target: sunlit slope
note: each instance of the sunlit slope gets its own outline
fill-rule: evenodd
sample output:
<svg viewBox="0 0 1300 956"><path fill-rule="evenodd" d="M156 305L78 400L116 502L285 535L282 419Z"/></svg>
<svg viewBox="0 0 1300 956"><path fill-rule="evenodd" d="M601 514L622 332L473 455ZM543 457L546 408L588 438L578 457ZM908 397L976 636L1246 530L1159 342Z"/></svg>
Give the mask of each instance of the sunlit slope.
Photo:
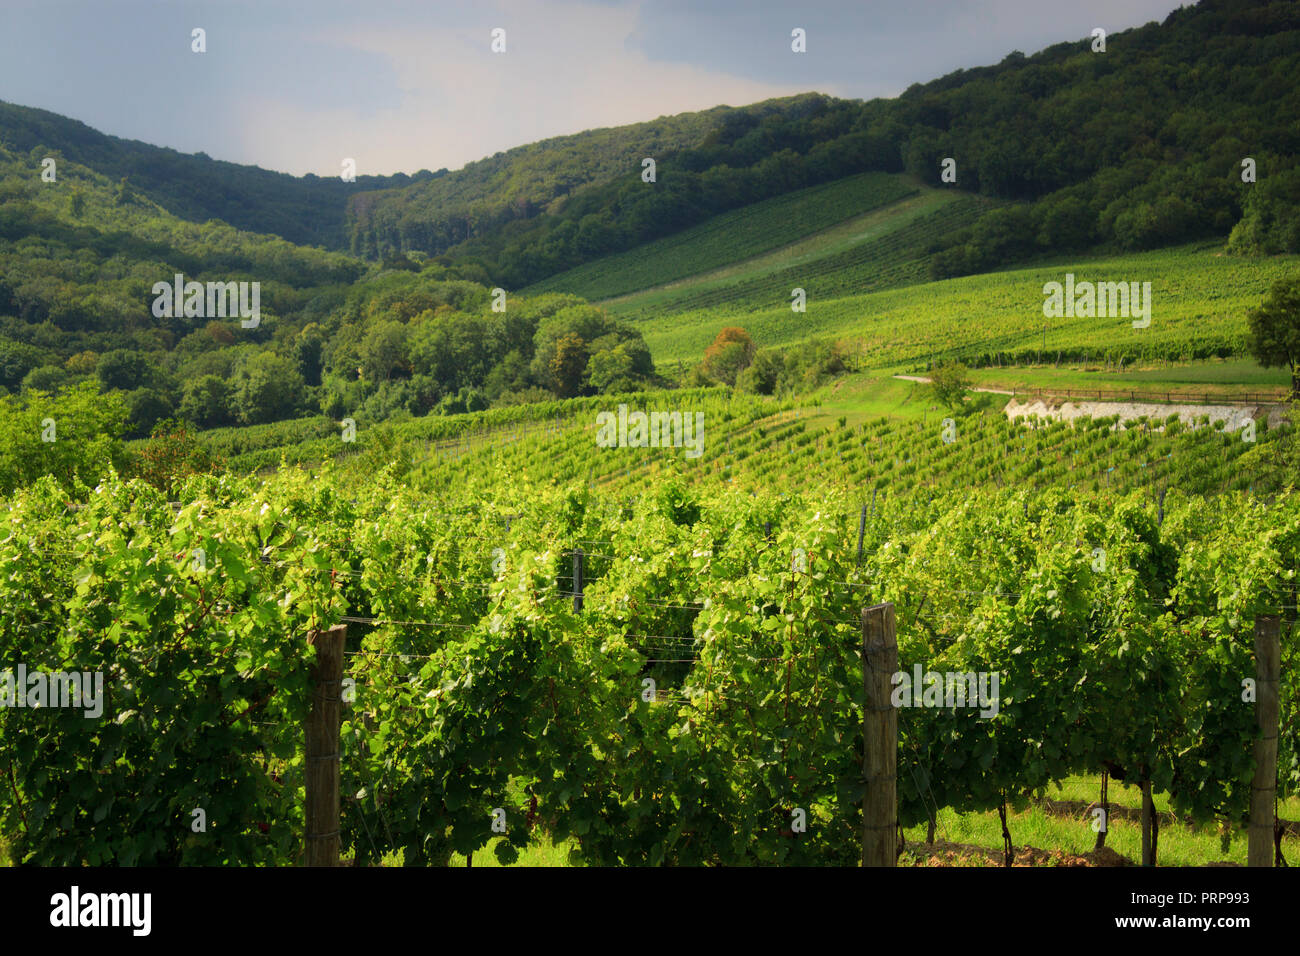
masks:
<svg viewBox="0 0 1300 956"><path fill-rule="evenodd" d="M638 324L660 367L696 363L723 326L742 325L760 347L783 346L816 337L859 339L864 362L877 367L948 357L977 361L1001 353L1007 361L1054 360L1058 352L1065 356L1190 359L1241 354L1246 348L1247 310L1257 305L1275 280L1300 269L1300 255L1245 259L1223 255L1220 243L1198 244L1147 253L1065 260L1057 263L829 299L809 295L805 313L793 312L787 300L749 313L701 309L647 318ZM1043 317L1045 282L1064 282L1068 272L1079 282L1151 282L1150 327L1133 329L1131 317Z"/></svg>
<svg viewBox="0 0 1300 956"><path fill-rule="evenodd" d="M907 176L875 172L866 173L782 195L713 217L698 226L567 271L527 288L524 293L551 291L571 292L595 302L658 286L731 265L779 249L874 210L920 194L924 188Z"/></svg>
<svg viewBox="0 0 1300 956"><path fill-rule="evenodd" d="M668 411L703 415L703 432L681 447L599 447L596 409L557 421L552 428L509 429L479 443L420 454L423 481L448 494L463 494L471 484L486 496L503 480L584 481L614 502L652 490L658 475L677 470L691 483L735 485L748 490L806 491L810 483L896 497L959 497L978 485L1054 487L1082 495L1124 494L1132 490L1174 488L1188 494L1212 494L1234 489L1269 493L1278 489L1275 433L1261 419L1254 442L1207 422L1193 428L1161 419L1135 422L1124 430L1111 430L1111 420L1030 423L1009 421L1001 410L1002 396L973 396L967 412L957 414L947 442L943 422L954 413L934 406L927 387L878 379L852 385L842 401L811 407L712 390L624 398L630 412ZM854 415L855 406L885 392L916 417Z"/></svg>
<svg viewBox="0 0 1300 956"><path fill-rule="evenodd" d="M705 309L736 312L751 311L790 301L794 288L802 288L807 296L825 299L928 282L930 251L941 236L969 225L995 202L975 195L924 188L918 194L845 221L780 249L676 282L603 301L602 305L624 318L634 320L677 312Z"/></svg>

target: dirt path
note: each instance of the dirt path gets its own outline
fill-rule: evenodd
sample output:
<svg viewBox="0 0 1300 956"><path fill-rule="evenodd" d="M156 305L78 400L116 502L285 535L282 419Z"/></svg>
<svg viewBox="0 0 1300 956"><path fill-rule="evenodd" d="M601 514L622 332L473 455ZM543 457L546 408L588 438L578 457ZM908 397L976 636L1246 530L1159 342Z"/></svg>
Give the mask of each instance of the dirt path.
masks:
<svg viewBox="0 0 1300 956"><path fill-rule="evenodd" d="M894 378L924 384L930 384L931 379L927 377L919 376L897 374L893 376ZM979 387L971 387L969 391L1008 395L1014 395L1013 391Z"/></svg>

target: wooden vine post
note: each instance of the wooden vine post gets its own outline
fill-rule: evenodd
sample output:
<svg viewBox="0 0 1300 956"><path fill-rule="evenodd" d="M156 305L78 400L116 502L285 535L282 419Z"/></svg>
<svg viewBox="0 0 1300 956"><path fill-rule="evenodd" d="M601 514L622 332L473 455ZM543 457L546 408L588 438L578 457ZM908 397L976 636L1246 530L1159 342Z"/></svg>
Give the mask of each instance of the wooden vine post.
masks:
<svg viewBox="0 0 1300 956"><path fill-rule="evenodd" d="M1256 692L1255 707L1260 733L1254 744L1255 769L1251 792L1248 840L1248 867L1267 867L1273 865L1276 778L1278 753L1280 650L1280 617L1273 615L1256 617L1254 635L1256 666Z"/></svg>
<svg viewBox="0 0 1300 956"><path fill-rule="evenodd" d="M1144 776L1140 779L1141 801L1141 849L1143 866L1156 866L1159 825L1159 819L1154 806L1151 781L1143 772Z"/></svg>
<svg viewBox="0 0 1300 956"><path fill-rule="evenodd" d="M867 867L892 867L896 865L898 849L897 781L898 714L892 704L892 675L898 670L898 652L895 634L895 610L892 602L865 608L862 613L864 704L864 775L866 787L863 804L863 837L862 866Z"/></svg>
<svg viewBox="0 0 1300 956"><path fill-rule="evenodd" d="M306 725L305 842L304 866L338 866L340 850L340 751L341 695L347 625L339 625L324 631L311 631L307 642L316 648L316 659L310 670L313 687L311 708Z"/></svg>

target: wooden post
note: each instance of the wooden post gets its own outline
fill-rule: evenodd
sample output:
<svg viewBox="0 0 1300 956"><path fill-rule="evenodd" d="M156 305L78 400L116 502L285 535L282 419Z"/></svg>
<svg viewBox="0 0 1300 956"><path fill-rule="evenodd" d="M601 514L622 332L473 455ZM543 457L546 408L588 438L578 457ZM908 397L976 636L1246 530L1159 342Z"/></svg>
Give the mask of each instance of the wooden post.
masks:
<svg viewBox="0 0 1300 956"><path fill-rule="evenodd" d="M575 612L581 611L583 606L583 553L581 549L575 549L573 556L573 579L574 589L573 608Z"/></svg>
<svg viewBox="0 0 1300 956"><path fill-rule="evenodd" d="M1273 865L1276 774L1277 768L1279 718L1280 619L1276 614L1256 617L1254 636L1256 663L1256 693L1255 708L1261 735L1254 744L1255 770L1251 791L1248 839L1248 867L1267 867Z"/></svg>
<svg viewBox="0 0 1300 956"><path fill-rule="evenodd" d="M864 775L866 786L863 805L863 839L862 866L894 867L897 860L897 793L896 774L898 735L898 716L891 702L892 676L898 668L898 653L895 635L895 610L892 602L865 608L862 613L864 704Z"/></svg>
<svg viewBox="0 0 1300 956"><path fill-rule="evenodd" d="M305 827L305 866L338 866L340 846L339 828L340 812L340 741L341 691L347 625L338 625L326 631L309 632L308 643L316 647L317 657L311 668L313 686L312 704L306 727Z"/></svg>
<svg viewBox="0 0 1300 956"><path fill-rule="evenodd" d="M1156 866L1159 822L1153 799L1151 781L1144 777L1140 782L1140 787L1142 800L1141 811L1141 825L1142 831L1141 840L1142 866Z"/></svg>

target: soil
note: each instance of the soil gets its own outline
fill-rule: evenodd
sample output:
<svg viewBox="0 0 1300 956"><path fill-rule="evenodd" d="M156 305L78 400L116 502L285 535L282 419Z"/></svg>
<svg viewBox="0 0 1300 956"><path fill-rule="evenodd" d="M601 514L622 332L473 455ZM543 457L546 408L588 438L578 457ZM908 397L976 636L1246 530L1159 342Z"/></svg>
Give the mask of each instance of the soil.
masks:
<svg viewBox="0 0 1300 956"><path fill-rule="evenodd" d="M905 850L915 858L911 866L935 867L1003 866L1003 851L975 845L937 841L933 844L919 843L905 843ZM1013 865L1029 867L1054 866L1077 867L1101 867L1134 866L1135 862L1107 847L1081 855L1059 850L1045 850L1028 846L1015 846Z"/></svg>

